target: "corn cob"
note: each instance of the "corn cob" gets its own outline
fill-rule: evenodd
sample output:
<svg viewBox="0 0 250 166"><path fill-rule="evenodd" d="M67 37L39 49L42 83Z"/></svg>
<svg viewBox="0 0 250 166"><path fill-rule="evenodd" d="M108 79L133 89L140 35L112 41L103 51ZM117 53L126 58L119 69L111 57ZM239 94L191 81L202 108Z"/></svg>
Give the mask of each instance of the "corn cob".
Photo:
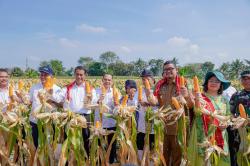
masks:
<svg viewBox="0 0 250 166"><path fill-rule="evenodd" d="M195 92L201 93L200 92L199 81L196 75L193 79L194 91Z"/></svg>
<svg viewBox="0 0 250 166"><path fill-rule="evenodd" d="M180 78L180 87L185 87L185 79L182 75Z"/></svg>
<svg viewBox="0 0 250 166"><path fill-rule="evenodd" d="M141 86L139 86L138 93L138 101L141 102L142 100L142 95L143 87Z"/></svg>
<svg viewBox="0 0 250 166"><path fill-rule="evenodd" d="M120 105L125 106L126 106L128 98L128 95L126 95L123 97L122 104Z"/></svg>
<svg viewBox="0 0 250 166"><path fill-rule="evenodd" d="M151 89L151 87L148 79L145 79L145 88L149 90Z"/></svg>
<svg viewBox="0 0 250 166"><path fill-rule="evenodd" d="M181 107L179 103L175 97L172 97L172 103L177 110L179 110Z"/></svg>
<svg viewBox="0 0 250 166"><path fill-rule="evenodd" d="M247 119L247 114L246 114L244 106L241 104L239 104L239 111L240 115L242 118Z"/></svg>

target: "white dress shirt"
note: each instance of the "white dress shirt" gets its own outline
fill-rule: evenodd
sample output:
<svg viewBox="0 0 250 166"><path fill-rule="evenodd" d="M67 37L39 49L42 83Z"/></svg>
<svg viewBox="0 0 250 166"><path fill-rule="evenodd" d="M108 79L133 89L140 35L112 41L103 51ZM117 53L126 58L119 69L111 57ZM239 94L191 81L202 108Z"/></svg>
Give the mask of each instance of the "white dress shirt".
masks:
<svg viewBox="0 0 250 166"><path fill-rule="evenodd" d="M229 86L225 91L224 89L222 96L223 96L228 100L226 101L230 101L232 95L236 92L238 91L234 88L235 87Z"/></svg>
<svg viewBox="0 0 250 166"><path fill-rule="evenodd" d="M3 107L2 111L4 112L7 110L7 106L10 102L9 91L9 87L5 89L0 89L0 104L5 106ZM17 97L15 93L15 89L14 88L13 94L16 98Z"/></svg>
<svg viewBox="0 0 250 166"><path fill-rule="evenodd" d="M112 114L113 114L114 105L113 92L113 88L109 88L111 89L108 89L103 100L103 104L107 105L110 108L107 113ZM108 128L115 127L116 125L116 121L112 118L110 118L106 117L103 113L102 118L102 127L104 128ZM100 121L100 114L99 109L96 109L95 114L95 121ZM96 89L97 99L99 99L102 94L101 88L97 88L99 89Z"/></svg>
<svg viewBox="0 0 250 166"><path fill-rule="evenodd" d="M41 103L38 96L39 91L43 89L43 86L41 82L39 83L38 83L32 86L29 93L30 99L30 100L32 103L32 107L31 111L32 113L35 109L41 106ZM62 96L61 94L62 92L60 87L54 84L52 88L53 90L53 94L52 94L50 99L58 103L60 103L62 100ZM37 119L31 115L33 114L31 113L30 116L30 121L34 123L37 123Z"/></svg>
<svg viewBox="0 0 250 166"><path fill-rule="evenodd" d="M4 112L7 110L7 104L9 103L10 99L9 98L9 94L8 89L0 89L0 104L4 106L1 111Z"/></svg>
<svg viewBox="0 0 250 166"><path fill-rule="evenodd" d="M84 108L84 100L86 96L85 83L84 81L84 83L78 86L79 85L74 84L70 90L69 95L69 101L67 101L67 87L63 88L63 95L64 105L64 109L68 109L72 111L73 112L80 114L90 114L92 110ZM91 104L97 103L95 102L97 101L95 89L93 87L91 94L92 92L92 99Z"/></svg>

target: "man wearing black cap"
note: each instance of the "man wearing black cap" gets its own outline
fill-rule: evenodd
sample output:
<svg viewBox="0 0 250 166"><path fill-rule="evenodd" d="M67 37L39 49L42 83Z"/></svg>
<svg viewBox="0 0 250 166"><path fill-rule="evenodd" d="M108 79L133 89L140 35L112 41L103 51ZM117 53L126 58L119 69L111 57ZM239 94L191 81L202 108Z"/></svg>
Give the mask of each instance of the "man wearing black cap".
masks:
<svg viewBox="0 0 250 166"><path fill-rule="evenodd" d="M32 105L30 117L30 121L32 128L32 134L35 146L38 147L38 136L37 119L33 116L32 112L34 111L42 105L42 104L39 98L39 93L46 88L46 81L48 78L48 77L52 78L54 73L53 72L52 68L49 66L39 67L40 77L40 82L32 86L29 93L30 97L30 101ZM60 103L62 99L61 94L61 88L54 84L51 87L51 89L47 90L50 95L48 99L47 100L48 103L53 104L51 103L58 105L58 103Z"/></svg>
<svg viewBox="0 0 250 166"><path fill-rule="evenodd" d="M233 95L230 100L230 106L231 112L235 117L239 116L239 104L241 104L243 105L248 116L249 118L250 114L250 70L244 70L240 75L241 84L243 87L243 89L242 90L237 92L234 94ZM242 164L243 163L238 163L237 165L237 153L239 148L240 142L240 140L239 135L237 130L230 130L229 133L229 146L231 161L231 165L233 166L237 166ZM250 128L248 127L246 127L248 131L249 134L250 132Z"/></svg>

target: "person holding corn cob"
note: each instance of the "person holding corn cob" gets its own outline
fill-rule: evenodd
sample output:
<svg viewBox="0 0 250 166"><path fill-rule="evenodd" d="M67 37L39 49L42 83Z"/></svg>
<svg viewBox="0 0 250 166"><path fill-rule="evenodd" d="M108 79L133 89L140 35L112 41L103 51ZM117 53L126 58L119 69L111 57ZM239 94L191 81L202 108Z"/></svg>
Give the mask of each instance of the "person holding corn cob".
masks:
<svg viewBox="0 0 250 166"><path fill-rule="evenodd" d="M63 95L63 106L65 110L68 110L81 115L85 117L88 123L92 122L91 117L91 109L87 107L88 105L93 104L97 102L96 93L95 89L94 89L86 79L87 74L87 70L82 66L77 66L74 70L74 74L75 80L64 88L62 93ZM89 153L89 139L90 133L89 128L83 128L82 133L85 149L87 153L88 155Z"/></svg>
<svg viewBox="0 0 250 166"><path fill-rule="evenodd" d="M16 92L15 87L13 84L9 83L9 74L7 69L0 68L0 104L3 112L8 111L6 110L11 109L10 106L16 102L19 103L23 102L22 101L17 94L17 90Z"/></svg>
<svg viewBox="0 0 250 166"><path fill-rule="evenodd" d="M154 149L153 148L154 138L153 125L149 126L146 125L145 119L145 115L148 110L148 108L152 108L152 110L157 110L156 104L157 105L158 103L157 98L153 95L153 91L151 87L153 87L155 83L155 78L154 80L153 74L150 70L144 69L141 74L140 77L141 77L143 86L142 85L138 87L138 90L136 96L138 96L139 108L137 112L136 121L137 119L137 132L138 130L137 137L137 142L138 154L140 161L142 158L145 141L144 140L147 129L148 126L151 130L148 132L150 133L149 136L150 150Z"/></svg>
<svg viewBox="0 0 250 166"><path fill-rule="evenodd" d="M195 104L195 121L194 119L189 145L189 160L192 165L211 165L230 166L230 157L228 143L228 135L226 130L225 130L228 126L228 122L230 115L230 109L229 104L226 98L222 96L223 91L227 89L231 85L230 81L226 80L221 72L215 71L211 71L206 74L205 79L203 85L203 93L200 92L198 82L194 80ZM210 149L211 153L207 153Z"/></svg>
<svg viewBox="0 0 250 166"><path fill-rule="evenodd" d="M10 102L9 93L8 94L9 89L8 91L9 87L9 75L7 69L2 69L1 67L0 72L0 104L4 105ZM2 110L0 111L6 111L6 107Z"/></svg>
<svg viewBox="0 0 250 166"><path fill-rule="evenodd" d="M237 129L230 128L229 133L229 139L231 160L231 164L232 166L236 166L245 164L246 165L250 165L250 155L248 152L248 161L243 158L239 151L240 144L245 144L245 149L250 148L250 123L242 125L237 131ZM241 84L243 88L241 91L239 91L232 95L230 102L231 110L231 112L234 117L239 117L241 113L240 112L239 106L241 103L246 112L246 117L250 117L250 70L245 70L240 74L240 78ZM240 135L238 130L244 130L245 128L247 131L247 138L240 138Z"/></svg>
<svg viewBox="0 0 250 166"><path fill-rule="evenodd" d="M102 78L102 83L101 87L96 89L96 92L98 100L97 103L102 106L100 107L95 112L95 121L100 121L103 128L109 130L115 131L116 129L116 121L112 118L105 116L105 113L111 114L115 113L113 111L114 109L119 103L116 102L119 101L120 97L120 94L119 94L117 89L113 86L112 88L113 82L113 76L109 74L104 74ZM113 142L109 158L109 163L113 163L116 162L116 141ZM108 144L110 144L114 134L112 133L108 135ZM118 99L113 98L117 95Z"/></svg>
<svg viewBox="0 0 250 166"><path fill-rule="evenodd" d="M53 69L49 66L39 67L40 77L40 82L32 86L29 93L31 105L32 106L29 120L32 128L32 133L34 144L37 149L38 145L38 140L39 134L38 136L37 120L33 114L38 111L40 111L42 105L44 104L42 100L40 94L41 96L42 91L46 91L47 97L42 97L44 98L46 103L50 104L52 106L57 107L61 101L62 100L61 95L61 88L58 86L54 84L54 80L53 76L54 74Z"/></svg>
<svg viewBox="0 0 250 166"><path fill-rule="evenodd" d="M157 83L155 88L154 95L157 97L159 104L160 107L167 107L172 104L172 97L183 96L186 101L188 108L192 108L194 103L191 93L189 93L187 88L184 86L180 87L180 78L177 73L178 73L176 66L172 61L166 61L163 66L163 72L162 74L163 78L159 81ZM180 145L179 145L177 136L178 132L177 122L173 122L175 120L167 120L166 123L172 122L174 123L170 125L165 125L164 145L163 154L164 152L164 157L168 166L178 166L181 164L182 158L182 153Z"/></svg>

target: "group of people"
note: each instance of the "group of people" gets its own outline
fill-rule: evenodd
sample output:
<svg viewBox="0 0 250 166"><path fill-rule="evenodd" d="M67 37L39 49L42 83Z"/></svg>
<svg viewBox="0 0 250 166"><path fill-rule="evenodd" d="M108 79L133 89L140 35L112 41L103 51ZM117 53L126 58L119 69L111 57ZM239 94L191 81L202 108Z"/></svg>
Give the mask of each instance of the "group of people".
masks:
<svg viewBox="0 0 250 166"><path fill-rule="evenodd" d="M210 116L213 114L224 116L230 116L234 118L239 117L239 104L243 105L248 116L250 116L250 70L242 71L240 78L241 84L243 88L232 95L225 91L230 87L231 89L230 81L226 80L222 73L218 71L211 71L206 74L203 85L203 91L196 91L188 88L186 80L183 86L178 73L178 69L172 61L166 61L163 66L162 78L157 82L150 70L144 69L140 75L142 83L144 86L141 99L138 96L139 87L134 80L127 80L125 83L125 92L128 97L127 106L136 106L137 140L138 157L142 159L146 129L145 114L148 107L152 107L155 112L160 108L166 108L170 106L175 109L172 101L172 97L176 97L183 106L184 111L189 122L187 126L189 130L187 138L188 146L187 155L191 166L200 166L212 161L206 161L206 149L198 144L202 144L204 141L213 139L215 145L222 149L225 154L221 154L217 165L223 166L230 165L235 166L239 165L250 164L250 154L247 154L248 161L240 161L238 153L241 140L238 130L233 127L228 123L222 123L220 119L215 116ZM90 93L87 93L86 86L86 80L87 72L85 68L81 66L77 66L74 71L74 81L68 85L62 88L54 84L49 91L50 97L47 102L84 116L89 123L91 120L91 110L84 107L86 100L93 104L104 103L109 109L109 113L113 113L114 108L119 104L114 101L113 76L109 74L104 74L102 78L102 83L101 87L95 89L90 85ZM179 130L177 121L170 123L173 119L169 118L164 120L165 124L164 132L163 153L165 160L167 166L179 166L183 161L183 150L179 143L177 135ZM31 107L30 123L32 127L32 134L35 146L38 147L38 136L37 120L32 114L41 104L38 94L40 89L44 89L47 76L53 77L53 70L48 66L39 68L40 76L40 82L31 87L28 97L30 101ZM9 75L6 69L0 69L0 103L9 103L11 99L8 92L9 86ZM101 121L103 128L109 130L116 130L116 121L113 119L100 114L98 108L95 112L95 121ZM89 128L83 128L82 133L85 149L89 154L89 139L90 133ZM112 146L109 162L112 163L117 162L116 149L116 140ZM154 141L154 130L152 129L150 136L150 148L152 148ZM22 96L14 95L15 101L22 102ZM250 134L250 123L240 127L247 129ZM108 143L112 141L113 133L108 136ZM124 98L119 94L120 101ZM147 88L149 83L151 89ZM105 88L105 93L102 92Z"/></svg>

